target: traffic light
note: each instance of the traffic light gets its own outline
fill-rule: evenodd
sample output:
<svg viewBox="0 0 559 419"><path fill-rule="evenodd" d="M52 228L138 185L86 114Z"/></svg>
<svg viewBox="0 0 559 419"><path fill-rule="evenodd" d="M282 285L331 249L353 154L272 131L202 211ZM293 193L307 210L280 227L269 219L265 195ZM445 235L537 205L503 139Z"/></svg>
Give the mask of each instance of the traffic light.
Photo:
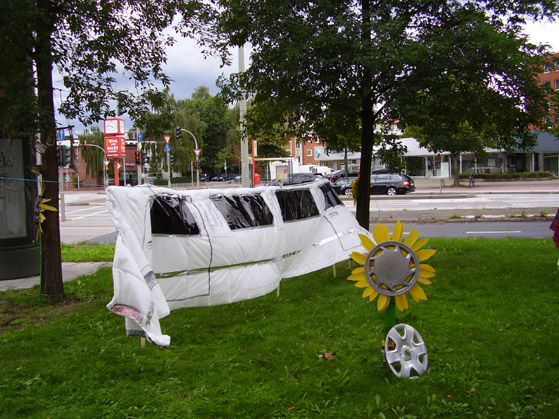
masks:
<svg viewBox="0 0 559 419"><path fill-rule="evenodd" d="M140 157L140 153L141 152L137 151L135 153L135 161L136 165L140 165L141 163Z"/></svg>
<svg viewBox="0 0 559 419"><path fill-rule="evenodd" d="M84 151L87 147L87 143L88 142L84 141L83 145Z"/></svg>
<svg viewBox="0 0 559 419"><path fill-rule="evenodd" d="M174 156L171 154L169 155L170 159L170 166L173 167L174 165Z"/></svg>
<svg viewBox="0 0 559 419"><path fill-rule="evenodd" d="M181 127L176 127L175 130L175 136L177 140L181 137Z"/></svg>
<svg viewBox="0 0 559 419"><path fill-rule="evenodd" d="M149 160L147 156L147 155L146 151L141 151L141 155L142 159L141 157L142 164L147 164Z"/></svg>
<svg viewBox="0 0 559 419"><path fill-rule="evenodd" d="M68 163L69 151L69 149L67 154L67 147L63 145L56 147L57 157L59 167L60 166L66 166Z"/></svg>
<svg viewBox="0 0 559 419"><path fill-rule="evenodd" d="M71 147L65 146L63 146L63 148L65 156L65 164L63 165L71 164L71 154L72 150Z"/></svg>

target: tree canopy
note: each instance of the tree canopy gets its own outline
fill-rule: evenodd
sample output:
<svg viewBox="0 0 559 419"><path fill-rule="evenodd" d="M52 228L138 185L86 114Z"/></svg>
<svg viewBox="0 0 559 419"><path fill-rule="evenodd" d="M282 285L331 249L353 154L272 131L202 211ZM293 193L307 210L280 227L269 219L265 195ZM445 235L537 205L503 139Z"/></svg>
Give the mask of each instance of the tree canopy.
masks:
<svg viewBox="0 0 559 419"><path fill-rule="evenodd" d="M282 1L256 1L222 0L215 3L218 7L213 17L219 37L213 38L214 46L252 44L251 65L243 75L234 74L223 82L225 95L232 100L238 98L244 90L254 98L256 104L275 100L286 111L297 112L300 116L299 135L314 131L336 106L343 103L348 105L335 110L349 121L356 121L360 132L361 172L370 173L373 146L375 142L375 127L377 123L400 119L401 99L408 97L412 81L417 92L440 89L435 82L443 67L460 68L469 75L471 83L491 82L485 75L495 71L493 82L501 84L493 92L510 96L528 73L524 72L513 78L501 78L499 72L513 61L503 62L503 43L508 39L516 40L516 47L531 57L539 52L521 37L521 23L529 17L550 16L557 12L558 3L550 1L434 1L428 2L413 0L391 2L318 0L310 2L304 0ZM469 38L456 33L457 22L465 36L481 22L492 42L469 44ZM369 196L360 193L357 203L357 219L362 226L369 228ZM361 176L359 185L360 191L369 189L368 176ZM500 106L515 106L514 101L500 100ZM475 100L481 100L474 89ZM506 44L508 54L512 47ZM532 99L524 97L525 104Z"/></svg>
<svg viewBox="0 0 559 419"><path fill-rule="evenodd" d="M3 66L0 72L0 108L2 129L13 137L27 133L39 133L32 146L42 154L41 171L43 182L42 198L48 200L58 210L58 199L55 108L53 98L53 77L61 78L64 88L65 98L60 110L67 118L78 119L86 125L114 114L114 104L118 99L133 119L147 109L149 94L155 94L158 84L167 85L169 80L162 70L166 49L173 40L163 32L180 12L183 16L175 30L188 36L189 15L200 11L198 2L184 2L172 0L120 0L108 2L69 0L3 0L0 7ZM42 257L42 294L59 298L64 294L61 270L59 221L57 212L47 212L43 227L44 235ZM115 82L118 74L129 76L131 87L117 90ZM18 94L21 87L25 91L35 92L30 96ZM14 116L25 123L13 124Z"/></svg>

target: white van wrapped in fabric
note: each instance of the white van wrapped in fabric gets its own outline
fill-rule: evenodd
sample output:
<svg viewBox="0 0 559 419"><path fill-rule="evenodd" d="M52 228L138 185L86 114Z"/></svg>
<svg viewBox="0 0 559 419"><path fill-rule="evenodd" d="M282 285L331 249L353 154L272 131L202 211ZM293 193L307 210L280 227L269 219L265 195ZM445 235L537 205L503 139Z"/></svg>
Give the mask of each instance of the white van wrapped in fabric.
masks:
<svg viewBox="0 0 559 419"><path fill-rule="evenodd" d="M108 187L107 192L107 204L118 234L113 265L114 297L107 307L113 312L127 317L126 326L128 334L142 334L155 344L166 346L170 344L170 337L162 334L159 320L177 308L227 304L262 296L276 289L282 279L302 275L347 259L352 251L361 249L359 234L371 235L360 227L354 217L341 202L326 180L318 180L311 183L282 188L270 187L215 189L178 191L171 189L150 186L126 187Z"/></svg>

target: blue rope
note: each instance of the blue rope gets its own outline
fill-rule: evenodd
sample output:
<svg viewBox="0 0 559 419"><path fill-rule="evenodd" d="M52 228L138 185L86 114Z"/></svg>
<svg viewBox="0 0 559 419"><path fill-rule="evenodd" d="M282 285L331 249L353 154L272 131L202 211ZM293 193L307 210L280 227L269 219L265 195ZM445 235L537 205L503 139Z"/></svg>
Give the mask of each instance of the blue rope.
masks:
<svg viewBox="0 0 559 419"><path fill-rule="evenodd" d="M40 181L36 179L15 178L5 177L0 176L0 180L22 181L23 182L35 182L40 183L38 182L47 183L53 183L69 185L78 185L78 183L74 182L63 182L46 180L42 180ZM79 185L82 186L93 186L98 187L103 185L93 184L80 183Z"/></svg>

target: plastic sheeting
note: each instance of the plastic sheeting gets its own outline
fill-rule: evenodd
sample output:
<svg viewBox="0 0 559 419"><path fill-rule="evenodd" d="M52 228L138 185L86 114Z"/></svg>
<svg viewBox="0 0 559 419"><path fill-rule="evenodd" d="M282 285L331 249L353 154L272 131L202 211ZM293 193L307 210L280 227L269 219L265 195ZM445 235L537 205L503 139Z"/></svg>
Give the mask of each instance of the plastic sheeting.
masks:
<svg viewBox="0 0 559 419"><path fill-rule="evenodd" d="M259 297L277 289L282 278L302 275L347 259L350 253L361 248L358 233L371 235L359 226L355 219L334 193L328 181L323 180L303 185L282 188L274 187L240 188L179 191L151 186L125 187L108 187L107 192L107 204L118 234L113 265L114 297L107 307L112 311L125 317L127 334L142 334L158 345L169 345L170 337L162 333L159 321L173 309L224 304Z"/></svg>

